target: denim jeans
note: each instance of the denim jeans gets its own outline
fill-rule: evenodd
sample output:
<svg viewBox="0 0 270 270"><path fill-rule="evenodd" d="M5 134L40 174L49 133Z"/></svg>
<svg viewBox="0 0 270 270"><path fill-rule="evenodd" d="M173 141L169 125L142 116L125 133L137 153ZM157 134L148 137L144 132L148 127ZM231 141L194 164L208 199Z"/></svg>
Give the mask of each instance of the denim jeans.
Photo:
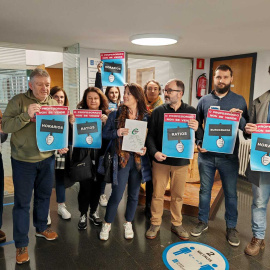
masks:
<svg viewBox="0 0 270 270"><path fill-rule="evenodd" d="M60 169L56 169L58 170L55 170L55 185L56 195L57 203L64 203L65 201L65 170Z"/></svg>
<svg viewBox="0 0 270 270"><path fill-rule="evenodd" d="M221 178L222 184L223 189L225 197L225 217L227 228L236 228L238 214L237 207L237 183L239 164L237 156L233 155L222 154L216 153L208 152L206 153L199 153L198 162L200 178L201 186L200 184L199 203L199 214L198 216L199 220L208 223L210 207L211 194L212 186L213 186L216 169L218 170Z"/></svg>
<svg viewBox="0 0 270 270"><path fill-rule="evenodd" d="M260 185L258 188L257 186L253 184L252 186L253 196L253 203L251 208L252 210L252 228L253 236L259 239L264 239L267 222L266 218L267 214L267 205L269 200L270 194L270 173L268 172L261 172L260 175Z"/></svg>
<svg viewBox="0 0 270 270"><path fill-rule="evenodd" d="M40 162L33 163L20 161L11 158L13 174L14 192L13 222L13 235L16 248L24 247L28 246L29 241L28 237L30 216L29 211L33 191L34 189L33 210L33 222L37 232L41 232L47 229L47 220L49 208L50 198L52 190L54 177L54 170L55 160L54 155Z"/></svg>
<svg viewBox="0 0 270 270"><path fill-rule="evenodd" d="M4 188L4 171L3 166L2 155L0 152L0 230L2 226L2 220L3 208L3 204Z"/></svg>
<svg viewBox="0 0 270 270"><path fill-rule="evenodd" d="M125 215L126 221L129 222L133 221L136 210L138 203L138 199L141 181L141 172L138 171L136 167L133 154L131 154L127 164L125 168L118 168L118 185L112 185L112 192L110 197L108 203L106 211L105 220L108 223L112 223L114 219L117 212L118 206L123 196L127 182L128 184L128 194L126 210Z"/></svg>

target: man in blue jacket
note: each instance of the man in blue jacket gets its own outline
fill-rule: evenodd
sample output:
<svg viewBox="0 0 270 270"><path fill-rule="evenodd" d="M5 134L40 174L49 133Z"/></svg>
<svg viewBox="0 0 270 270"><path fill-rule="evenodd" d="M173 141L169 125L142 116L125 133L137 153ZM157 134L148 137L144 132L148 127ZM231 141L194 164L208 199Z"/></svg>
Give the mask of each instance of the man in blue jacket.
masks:
<svg viewBox="0 0 270 270"><path fill-rule="evenodd" d="M236 227L238 214L237 209L237 182L239 165L238 158L238 149L239 141L237 138L233 154L228 154L209 152L202 148L203 135L201 133L197 133L197 145L199 153L198 162L201 186L200 185L199 204L199 212L198 216L199 222L191 231L191 236L199 236L204 231L208 230L208 223L210 207L211 193L216 170L218 170L220 175L225 197L225 217L227 229L227 233L226 237L229 243L233 246L238 246L240 243L236 233ZM214 90L209 94L203 97L199 102L197 108L197 114L199 121L199 127L206 123L207 113L209 108L213 108L233 112L240 112L242 116L238 127L243 130L245 126L248 115L246 101L242 96L235 93L230 90L231 84L233 80L233 73L230 67L226 65L221 65L216 68L214 75Z"/></svg>

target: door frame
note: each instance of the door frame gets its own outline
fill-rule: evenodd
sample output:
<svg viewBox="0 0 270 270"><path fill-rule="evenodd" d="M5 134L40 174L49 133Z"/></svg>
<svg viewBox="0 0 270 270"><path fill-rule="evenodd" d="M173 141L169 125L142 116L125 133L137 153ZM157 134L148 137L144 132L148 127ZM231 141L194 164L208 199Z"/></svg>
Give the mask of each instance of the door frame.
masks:
<svg viewBox="0 0 270 270"><path fill-rule="evenodd" d="M245 58L251 57L253 58L252 65L251 80L250 87L250 91L249 102L248 106L250 109L253 101L254 91L255 74L256 70L257 53L251 53L249 54L245 54L229 56L226 57L210 58L210 62L209 79L209 94L212 90L212 86L213 68L213 62L216 61L229 60Z"/></svg>

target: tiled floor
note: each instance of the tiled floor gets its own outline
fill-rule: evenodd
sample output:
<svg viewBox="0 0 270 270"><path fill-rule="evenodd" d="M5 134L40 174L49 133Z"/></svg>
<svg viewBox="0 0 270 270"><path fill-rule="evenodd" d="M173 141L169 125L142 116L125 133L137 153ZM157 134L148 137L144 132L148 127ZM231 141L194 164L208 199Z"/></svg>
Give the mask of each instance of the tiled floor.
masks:
<svg viewBox="0 0 270 270"><path fill-rule="evenodd" d="M51 211L52 223L51 227L59 233L59 238L55 241L50 242L43 239L36 239L34 235L34 228L31 224L29 235L30 242L29 247L30 263L19 266L15 264L15 248L13 243L0 248L0 270L21 269L43 270L54 269L62 269L66 270L71 269L127 269L131 270L136 269L166 269L162 260L162 253L169 244L181 241L170 231L170 213L165 210L160 234L155 240L147 240L144 235L149 223L144 217L142 205L138 207L134 223L135 238L128 241L124 239L124 232L123 228L125 203L121 203L116 219L112 226L109 241L103 242L98 239L98 235L100 228L90 224L86 231L78 231L77 226L79 215L77 208L76 191L70 188L67 192L67 205L72 214L72 219L69 221L65 221L60 218L57 213L57 205L55 201L55 193L53 192L51 203ZM198 241L209 245L219 250L229 259L230 269L257 270L270 269L270 236L267 232L266 239L267 245L265 251L256 257L249 257L245 255L243 250L252 237L250 225L251 188L249 184L239 179L238 187L239 195L239 220L237 229L240 233L241 243L239 247L231 247L227 242L225 238L224 205L224 199L214 220L209 222L209 228L208 232L196 238L191 236L191 241ZM7 233L7 241L12 241L12 205L10 206L5 206L3 218L4 222L2 229ZM196 221L196 218L184 216L184 225L189 231ZM101 216L104 216L106 208L101 207L100 212ZM5 198L5 203L12 202L13 197ZM110 188L108 185L105 191L109 193Z"/></svg>

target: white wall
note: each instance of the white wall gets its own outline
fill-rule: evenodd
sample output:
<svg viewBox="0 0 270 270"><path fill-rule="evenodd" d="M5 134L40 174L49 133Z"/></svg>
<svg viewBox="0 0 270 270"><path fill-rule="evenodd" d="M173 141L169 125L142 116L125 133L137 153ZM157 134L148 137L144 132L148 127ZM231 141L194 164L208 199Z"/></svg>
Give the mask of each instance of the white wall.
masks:
<svg viewBox="0 0 270 270"><path fill-rule="evenodd" d="M196 64L197 58L194 58L193 61L193 68L192 85L192 92L191 101L191 105L196 108L199 100L196 97L196 83L197 79L201 74L206 73L207 81L208 79L206 93L208 93L209 78L210 62L210 58L205 58L205 62L204 69L196 69Z"/></svg>
<svg viewBox="0 0 270 270"><path fill-rule="evenodd" d="M270 89L270 76L268 72L270 64L270 51L264 51L262 52L258 52L257 55L257 60L255 76L254 94L253 99L254 99L261 95L265 92Z"/></svg>
<svg viewBox="0 0 270 270"><path fill-rule="evenodd" d="M47 67L63 62L63 53L59 52L38 51L33 50L26 50L26 65L29 66L36 66L44 64L46 68Z"/></svg>

